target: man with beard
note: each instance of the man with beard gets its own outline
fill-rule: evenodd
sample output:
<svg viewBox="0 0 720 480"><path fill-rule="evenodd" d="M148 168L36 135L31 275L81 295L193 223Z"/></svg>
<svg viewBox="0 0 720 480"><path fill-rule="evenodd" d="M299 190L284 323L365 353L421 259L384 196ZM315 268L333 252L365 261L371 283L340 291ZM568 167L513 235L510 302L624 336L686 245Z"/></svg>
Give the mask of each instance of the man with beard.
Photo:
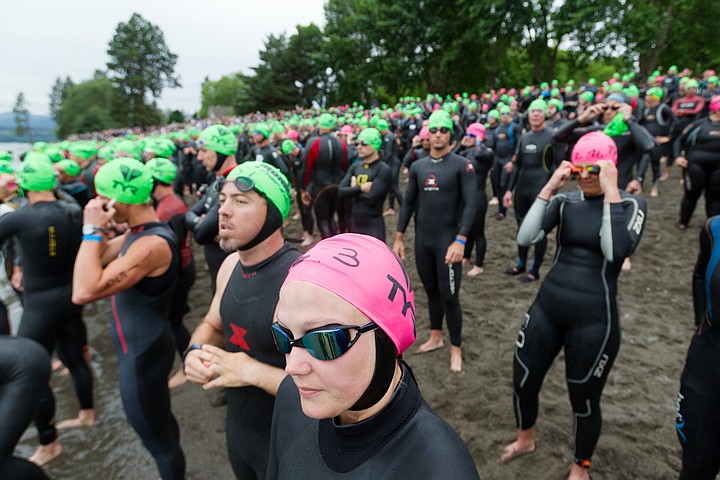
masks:
<svg viewBox="0 0 720 480"><path fill-rule="evenodd" d="M220 247L229 254L218 272L217 289L208 312L194 333L183 358L187 379L206 388L225 387L228 408L226 422L228 456L237 479L265 479L273 407L278 388L285 375L285 357L275 349L271 333L272 317L279 290L290 267L299 256L299 252L284 242L280 229L290 210L291 192L289 183L279 170L263 162L246 162L231 171L222 185L219 196L219 227Z"/></svg>

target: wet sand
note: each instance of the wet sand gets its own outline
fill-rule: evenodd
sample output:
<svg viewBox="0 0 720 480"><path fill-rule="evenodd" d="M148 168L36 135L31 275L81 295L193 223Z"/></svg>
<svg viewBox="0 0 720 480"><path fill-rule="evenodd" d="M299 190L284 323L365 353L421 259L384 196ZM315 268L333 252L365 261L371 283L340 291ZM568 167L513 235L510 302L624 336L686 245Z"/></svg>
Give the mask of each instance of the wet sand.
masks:
<svg viewBox="0 0 720 480"><path fill-rule="evenodd" d="M633 258L633 271L622 273L618 283L622 333L621 348L606 386L602 402L604 423L591 471L593 479L676 479L680 465L680 449L674 430L674 408L679 379L692 332L691 275L697 253L697 235L705 216L704 201L700 202L687 233L674 229L682 193L676 169L671 179L661 185L661 197L647 199L649 207L645 232L640 246ZM465 439L483 479L539 478L564 479L572 461L572 415L564 378L564 358L561 353L546 377L541 393L539 418L536 427L537 451L501 467L496 461L504 446L515 438L512 402L512 366L514 342L521 322L540 285L526 285L501 273L516 261L515 221L511 214L503 221L494 220L497 207L489 206L486 230L488 245L484 273L477 278L462 277L461 298L464 314L464 369L459 375L449 371L449 339L443 349L426 354L407 353L406 359L413 368L427 402ZM59 479L158 479L156 467L125 419L117 388L117 369L108 331L109 314L106 303L101 302L86 309L96 386L96 406L100 422L96 427L62 432L65 453L47 466L47 473ZM233 478L225 450L224 409L209 406L215 392L205 392L197 385L187 384L173 391L173 409L181 428L182 443L187 459L189 479ZM195 248L199 276L191 295L191 310L185 322L192 329L202 319L210 300L208 274L202 266L201 249ZM414 267L411 228L406 237L407 261L417 292L418 344L426 339L429 331L426 299ZM52 381L57 397L59 421L75 415L77 406L70 379L55 374ZM17 452L29 457L36 441L34 428L29 428ZM289 221L285 234L299 237L299 221ZM553 234L542 273L546 274L555 248ZM387 219L389 242L394 232L395 219Z"/></svg>

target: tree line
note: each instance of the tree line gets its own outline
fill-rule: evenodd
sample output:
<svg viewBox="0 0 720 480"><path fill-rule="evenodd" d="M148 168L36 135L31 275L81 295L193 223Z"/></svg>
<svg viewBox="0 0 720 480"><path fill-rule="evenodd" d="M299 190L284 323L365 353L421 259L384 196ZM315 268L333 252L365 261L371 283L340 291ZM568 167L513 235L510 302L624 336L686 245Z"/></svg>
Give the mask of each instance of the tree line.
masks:
<svg viewBox="0 0 720 480"><path fill-rule="evenodd" d="M467 91L479 92L502 86L519 86L554 79L608 78L616 71L633 71L645 79L654 69L674 64L698 71L707 66L720 65L720 52L712 41L715 26L720 24L720 10L700 0L493 0L478 2L467 0L328 0L325 5L325 27L297 25L295 33L269 34L259 55L259 64L248 73L236 72L203 82L201 107L197 115L204 118L212 105L230 106L239 115L254 111L270 111L301 106L380 102L389 104L401 96L423 96L427 92L453 93ZM164 87L180 86L173 69L177 58L165 45L161 30L136 14L128 22L119 24L109 45L107 70L96 72L94 78L77 84L58 78L51 93L51 112L58 122L58 135L116 127L158 124L166 121L154 102ZM182 112L174 112L174 121L183 117Z"/></svg>

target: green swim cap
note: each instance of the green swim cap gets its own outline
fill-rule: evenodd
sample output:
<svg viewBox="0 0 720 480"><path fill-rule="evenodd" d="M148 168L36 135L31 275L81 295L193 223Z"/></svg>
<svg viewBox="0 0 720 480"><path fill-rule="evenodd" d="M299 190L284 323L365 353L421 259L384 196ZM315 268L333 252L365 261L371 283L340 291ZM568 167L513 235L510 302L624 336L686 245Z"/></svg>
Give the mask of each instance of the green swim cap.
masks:
<svg viewBox="0 0 720 480"><path fill-rule="evenodd" d="M174 143L167 139L161 139L149 139L146 143L144 148L144 152L153 154L157 157L169 158L172 157L176 149Z"/></svg>
<svg viewBox="0 0 720 480"><path fill-rule="evenodd" d="M114 144L115 152L114 152L116 156L119 155L123 158L133 158L137 160L142 160L142 150L140 146L135 142L131 140L122 140Z"/></svg>
<svg viewBox="0 0 720 480"><path fill-rule="evenodd" d="M98 152L98 157L108 162L114 160L115 149L114 145L109 144L102 147Z"/></svg>
<svg viewBox="0 0 720 480"><path fill-rule="evenodd" d="M76 161L69 159L65 159L57 162L57 166L66 174L73 177L77 177L80 173L81 169L79 165Z"/></svg>
<svg viewBox="0 0 720 480"><path fill-rule="evenodd" d="M229 156L235 155L238 145L237 137L233 134L231 130L220 124L216 124L208 127L201 132L197 140L198 145L202 148L207 148L221 154Z"/></svg>
<svg viewBox="0 0 720 480"><path fill-rule="evenodd" d="M709 77L707 81L708 84L713 83L711 84L718 84L718 76L716 75Z"/></svg>
<svg viewBox="0 0 720 480"><path fill-rule="evenodd" d="M289 214L291 202L291 192L290 185L284 175L276 168L264 162L253 161L249 161L235 167L227 176L227 180L232 180L238 178L250 180L244 182L248 187L253 189L265 196L279 211L284 221Z"/></svg>
<svg viewBox="0 0 720 480"><path fill-rule="evenodd" d="M502 114L510 113L512 112L509 106L505 105L503 105L498 108L499 113Z"/></svg>
<svg viewBox="0 0 720 480"><path fill-rule="evenodd" d="M595 97L593 93L589 91L588 91L581 93L581 98L585 100L587 102L591 103L593 102Z"/></svg>
<svg viewBox="0 0 720 480"><path fill-rule="evenodd" d="M622 91L623 89L622 83L616 82L611 85L609 90L611 93L618 92Z"/></svg>
<svg viewBox="0 0 720 480"><path fill-rule="evenodd" d="M254 126L253 133L255 134L259 134L263 136L265 138L269 138L271 133L271 129L269 125L265 123L258 123Z"/></svg>
<svg viewBox="0 0 720 480"><path fill-rule="evenodd" d="M0 161L5 161L12 162L12 155L10 152L4 151L0 151Z"/></svg>
<svg viewBox="0 0 720 480"><path fill-rule="evenodd" d="M324 129L329 129L331 130L336 128L336 120L330 113L325 113L319 116L319 128Z"/></svg>
<svg viewBox="0 0 720 480"><path fill-rule="evenodd" d="M45 152L45 151L49 146L50 145L46 142L42 141L39 141L32 144L32 150L41 152Z"/></svg>
<svg viewBox="0 0 720 480"><path fill-rule="evenodd" d="M449 113L443 110L438 110L433 113L429 118L428 123L428 128L440 128L444 127L448 128L452 133L454 126L453 121Z"/></svg>
<svg viewBox="0 0 720 480"><path fill-rule="evenodd" d="M697 80L691 79L686 82L685 87L686 89L695 88L697 89L699 86L699 84Z"/></svg>
<svg viewBox="0 0 720 480"><path fill-rule="evenodd" d="M281 150L283 154L290 154L296 147L296 146L293 140L289 139L285 139L281 144Z"/></svg>
<svg viewBox="0 0 720 480"><path fill-rule="evenodd" d="M104 165L98 171L94 180L96 190L98 194L128 205L139 205L149 201L153 185L153 178L144 164L134 158L118 158L113 161Z"/></svg>
<svg viewBox="0 0 720 480"><path fill-rule="evenodd" d="M48 146L44 151L48 156L53 163L55 163L59 162L64 159L64 155L60 149L54 146Z"/></svg>
<svg viewBox="0 0 720 480"><path fill-rule="evenodd" d="M558 112L563 110L563 106L562 102L558 99L552 99L548 102L548 106L553 104Z"/></svg>
<svg viewBox="0 0 720 480"><path fill-rule="evenodd" d="M383 142L382 137L380 133L377 129L373 128L367 128L362 131L358 136L358 141L365 141L377 151L379 151L381 147Z"/></svg>
<svg viewBox="0 0 720 480"><path fill-rule="evenodd" d="M368 119L363 116L359 121L358 123L361 128L365 128L369 126L369 122Z"/></svg>
<svg viewBox="0 0 720 480"><path fill-rule="evenodd" d="M678 71L678 69L677 65L673 65L667 70L670 71L672 70L676 72Z"/></svg>
<svg viewBox="0 0 720 480"><path fill-rule="evenodd" d="M625 89L625 94L632 98L638 97L640 95L640 91L638 87L636 85L632 84Z"/></svg>
<svg viewBox="0 0 720 480"><path fill-rule="evenodd" d="M24 161L18 173L18 182L19 187L26 191L49 191L54 189L56 185L55 171L49 158L46 154L39 152L29 152L26 156Z"/></svg>
<svg viewBox="0 0 720 480"><path fill-rule="evenodd" d="M88 160L97 154L98 150L96 145L94 143L86 142L76 142L71 144L68 150L70 154L83 160Z"/></svg>
<svg viewBox="0 0 720 480"><path fill-rule="evenodd" d="M14 169L11 162L7 160L1 159L0 160L0 174L12 174L14 173Z"/></svg>
<svg viewBox="0 0 720 480"><path fill-rule="evenodd" d="M661 101L664 96L664 90L660 87L655 87L648 89L646 92L646 96L652 96Z"/></svg>
<svg viewBox="0 0 720 480"><path fill-rule="evenodd" d="M565 93L567 94L571 94L574 90L574 88L573 87L568 85L568 86L565 87Z"/></svg>
<svg viewBox="0 0 720 480"><path fill-rule="evenodd" d="M548 112L547 105L547 103L542 99L538 98L530 103L529 108L528 106L528 111L535 110L543 110L543 111L547 117Z"/></svg>
<svg viewBox="0 0 720 480"><path fill-rule="evenodd" d="M568 84L566 85L575 85L575 81L573 79L569 79L566 83Z"/></svg>
<svg viewBox="0 0 720 480"><path fill-rule="evenodd" d="M546 82L542 82L540 85L540 89L543 90L547 89L549 86L550 85Z"/></svg>
<svg viewBox="0 0 720 480"><path fill-rule="evenodd" d="M383 119L378 120L378 121L376 126L377 130L382 131L389 130L389 125L387 121Z"/></svg>
<svg viewBox="0 0 720 480"><path fill-rule="evenodd" d="M495 109L488 111L488 118L495 118L498 122L500 118L500 116L499 111Z"/></svg>
<svg viewBox="0 0 720 480"><path fill-rule="evenodd" d="M161 157L157 157L147 161L145 165L146 168L154 179L168 185L172 185L176 176L177 168L175 164L169 159Z"/></svg>

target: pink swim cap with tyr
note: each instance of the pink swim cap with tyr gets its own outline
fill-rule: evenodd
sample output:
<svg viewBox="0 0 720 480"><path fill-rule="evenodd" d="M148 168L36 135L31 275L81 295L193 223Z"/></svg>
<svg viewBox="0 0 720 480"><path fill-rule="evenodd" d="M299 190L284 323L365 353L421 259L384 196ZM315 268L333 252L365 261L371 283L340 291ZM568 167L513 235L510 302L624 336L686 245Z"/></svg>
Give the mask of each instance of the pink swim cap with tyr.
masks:
<svg viewBox="0 0 720 480"><path fill-rule="evenodd" d="M595 131L583 135L578 141L572 151L571 160L572 164L591 163L595 163L601 160L611 161L613 164L617 164L617 146L611 137L599 131Z"/></svg>
<svg viewBox="0 0 720 480"><path fill-rule="evenodd" d="M381 328L396 346L398 355L403 353L416 339L414 293L409 276L401 262L386 244L373 237L367 235L347 233L323 240L297 259L290 269L283 285L296 281L313 283L335 294L355 307Z"/></svg>

